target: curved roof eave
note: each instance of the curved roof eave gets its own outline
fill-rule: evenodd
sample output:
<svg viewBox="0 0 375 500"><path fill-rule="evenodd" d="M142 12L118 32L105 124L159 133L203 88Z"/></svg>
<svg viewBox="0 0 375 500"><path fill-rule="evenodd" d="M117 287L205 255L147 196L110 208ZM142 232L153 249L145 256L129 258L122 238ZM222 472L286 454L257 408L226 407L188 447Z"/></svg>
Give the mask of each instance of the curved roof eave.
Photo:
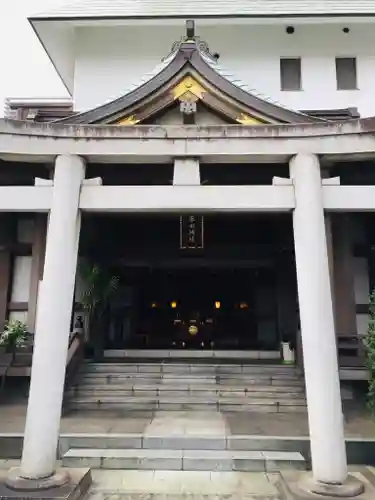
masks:
<svg viewBox="0 0 375 500"><path fill-rule="evenodd" d="M244 83L219 65L211 55L206 44L196 37L192 40L184 40L175 44L171 54L151 73L117 99L93 109L59 120L57 122L75 124L98 123L122 112L126 115L126 110L140 102L168 83L174 77L187 66L194 70L213 87L248 109L269 117L274 121L282 123L308 123L326 120L288 109L251 89Z"/></svg>

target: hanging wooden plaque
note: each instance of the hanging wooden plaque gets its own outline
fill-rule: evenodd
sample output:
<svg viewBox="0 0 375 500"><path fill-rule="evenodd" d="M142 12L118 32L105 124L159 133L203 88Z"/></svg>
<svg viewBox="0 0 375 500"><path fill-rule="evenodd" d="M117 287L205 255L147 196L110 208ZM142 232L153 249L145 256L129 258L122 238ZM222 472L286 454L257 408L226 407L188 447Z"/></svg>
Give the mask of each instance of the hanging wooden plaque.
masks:
<svg viewBox="0 0 375 500"><path fill-rule="evenodd" d="M180 217L180 249L202 249L204 246L204 217L200 215L184 215Z"/></svg>

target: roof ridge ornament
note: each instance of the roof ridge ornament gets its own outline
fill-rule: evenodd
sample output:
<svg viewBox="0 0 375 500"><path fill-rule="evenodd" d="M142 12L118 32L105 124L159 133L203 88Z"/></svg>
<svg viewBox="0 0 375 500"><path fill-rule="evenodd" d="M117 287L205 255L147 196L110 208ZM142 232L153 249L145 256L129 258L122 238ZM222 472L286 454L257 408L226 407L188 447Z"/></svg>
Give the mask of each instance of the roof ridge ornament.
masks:
<svg viewBox="0 0 375 500"><path fill-rule="evenodd" d="M185 41L191 40L195 40L195 24L194 20L189 19L191 20L186 20L185 27L186 25L186 34Z"/></svg>
<svg viewBox="0 0 375 500"><path fill-rule="evenodd" d="M191 51L197 50L200 54L210 59L214 62L218 62L218 54L213 54L210 52L208 44L195 34L195 20L186 20L185 24L186 28L186 32L185 36L182 36L180 40L173 43L171 51L167 56L162 59L162 62L165 62L172 58L180 51L186 50L186 52L188 48L191 56Z"/></svg>

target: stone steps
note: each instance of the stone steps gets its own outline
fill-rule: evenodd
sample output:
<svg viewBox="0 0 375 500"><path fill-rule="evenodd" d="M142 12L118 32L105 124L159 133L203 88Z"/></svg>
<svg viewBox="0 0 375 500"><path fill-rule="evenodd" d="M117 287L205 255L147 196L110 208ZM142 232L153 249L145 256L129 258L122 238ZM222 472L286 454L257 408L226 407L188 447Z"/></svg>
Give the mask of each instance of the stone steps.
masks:
<svg viewBox="0 0 375 500"><path fill-rule="evenodd" d="M244 387L237 385L232 386L228 385L213 384L201 385L182 385L178 386L171 384L148 384L146 385L129 383L119 384L84 384L80 383L72 387L69 392L76 395L82 392L89 394L115 393L122 392L128 395L135 395L139 392L139 395L154 395L175 393L204 394L220 395L225 396L229 394L234 394L238 396L254 395L259 394L267 398L269 394L292 395L304 395L304 388L300 386L278 386L272 387L268 385L248 385Z"/></svg>
<svg viewBox="0 0 375 500"><path fill-rule="evenodd" d="M91 434L61 434L59 444L59 457L63 456L69 449L93 448L98 449L159 449L188 450L192 449L213 450L248 451L293 451L308 456L308 438L284 437L257 435L243 435L221 434L213 435L188 433L182 434L167 434L157 431L142 433L113 433L101 434L97 433Z"/></svg>
<svg viewBox="0 0 375 500"><path fill-rule="evenodd" d="M225 412L240 411L269 412L268 413L302 412L306 412L306 403L305 399L291 398L260 398L230 397L226 398L192 397L169 397L123 396L111 395L98 398L86 395L82 396L73 397L68 400L68 405L69 409L79 410L151 410L177 411L190 410L210 410L214 409Z"/></svg>
<svg viewBox="0 0 375 500"><path fill-rule="evenodd" d="M116 385L135 385L142 386L157 385L157 386L173 384L174 387L178 386L179 388L195 386L205 386L210 385L247 387L254 386L262 386L274 388L288 386L299 387L304 389L304 382L302 379L257 377L244 377L240 378L234 377L179 377L171 376L155 377L135 376L120 376L109 374L101 377L95 376L90 376L83 374L79 379L80 385L88 386L113 384Z"/></svg>
<svg viewBox="0 0 375 500"><path fill-rule="evenodd" d="M104 449L92 448L72 448L65 453L62 459L63 466L70 467L90 467L96 469L158 470L212 471L276 472L287 469L306 470L306 462L300 452L235 450L175 449L128 449L108 448Z"/></svg>
<svg viewBox="0 0 375 500"><path fill-rule="evenodd" d="M270 365L218 364L209 363L205 364L197 363L146 363L108 363L93 363L85 362L84 367L85 373L106 373L109 371L112 373L160 373L164 374L171 373L175 374L180 373L209 374L213 375L218 374L243 374L266 375L270 376L283 375L291 377L300 375L300 370L293 366L283 365Z"/></svg>
<svg viewBox="0 0 375 500"><path fill-rule="evenodd" d="M299 372L294 366L276 365L261 365L202 363L190 362L168 363L159 362L149 363L85 363L75 384L65 393L65 404L69 409L82 410L158 410L173 411L190 410L243 411L278 412L306 411L306 403L304 389L304 381Z"/></svg>

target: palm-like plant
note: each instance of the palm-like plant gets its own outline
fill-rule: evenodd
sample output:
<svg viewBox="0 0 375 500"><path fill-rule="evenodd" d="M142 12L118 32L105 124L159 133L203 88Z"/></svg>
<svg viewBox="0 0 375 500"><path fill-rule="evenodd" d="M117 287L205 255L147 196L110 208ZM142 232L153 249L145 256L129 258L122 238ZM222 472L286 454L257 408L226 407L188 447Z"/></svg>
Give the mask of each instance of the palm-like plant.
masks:
<svg viewBox="0 0 375 500"><path fill-rule="evenodd" d="M79 273L82 285L81 296L79 301L86 314L90 332L97 345L100 340L99 335L103 316L108 306L109 301L113 294L118 290L119 280L118 276L111 276L96 264L93 264L84 259L79 266Z"/></svg>

